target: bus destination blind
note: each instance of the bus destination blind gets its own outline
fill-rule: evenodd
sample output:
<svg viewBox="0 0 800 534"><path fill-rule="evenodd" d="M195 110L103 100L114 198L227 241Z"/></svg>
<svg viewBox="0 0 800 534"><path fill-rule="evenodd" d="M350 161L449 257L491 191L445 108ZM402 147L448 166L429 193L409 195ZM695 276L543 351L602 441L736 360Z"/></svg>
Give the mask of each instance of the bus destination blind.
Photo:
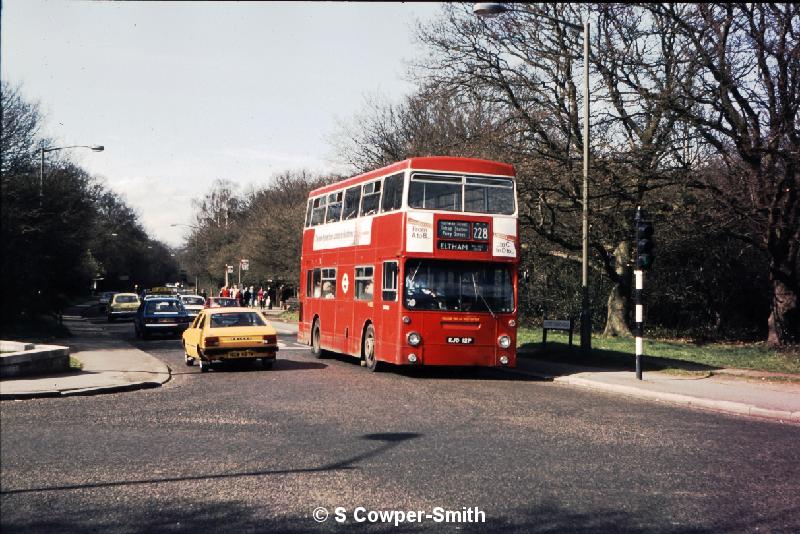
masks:
<svg viewBox="0 0 800 534"><path fill-rule="evenodd" d="M439 220L437 228L437 236L439 240L436 247L440 250L471 252L484 252L488 251L488 245L489 223L477 222L472 223L465 221Z"/></svg>

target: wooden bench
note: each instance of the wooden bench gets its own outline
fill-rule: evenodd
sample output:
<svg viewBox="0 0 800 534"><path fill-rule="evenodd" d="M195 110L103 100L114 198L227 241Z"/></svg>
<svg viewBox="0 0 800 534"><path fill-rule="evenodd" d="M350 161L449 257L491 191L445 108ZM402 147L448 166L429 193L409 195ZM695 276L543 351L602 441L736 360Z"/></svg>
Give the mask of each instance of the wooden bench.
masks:
<svg viewBox="0 0 800 534"><path fill-rule="evenodd" d="M543 317L543 348L546 347L547 335L548 330L564 331L568 332L570 349L572 348L573 342L573 332L574 322L572 318L568 320L549 320Z"/></svg>

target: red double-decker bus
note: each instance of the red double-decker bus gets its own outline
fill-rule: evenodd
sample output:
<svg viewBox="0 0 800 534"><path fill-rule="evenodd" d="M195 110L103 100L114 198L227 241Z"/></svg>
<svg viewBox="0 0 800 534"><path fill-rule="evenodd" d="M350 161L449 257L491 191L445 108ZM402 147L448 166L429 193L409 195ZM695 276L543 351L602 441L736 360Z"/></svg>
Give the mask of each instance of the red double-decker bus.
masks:
<svg viewBox="0 0 800 534"><path fill-rule="evenodd" d="M411 158L310 192L302 245L299 340L310 345L317 356L327 350L360 357L367 368L374 371L381 362L402 365L515 366L517 295L519 246L514 166L485 160L450 157Z"/></svg>

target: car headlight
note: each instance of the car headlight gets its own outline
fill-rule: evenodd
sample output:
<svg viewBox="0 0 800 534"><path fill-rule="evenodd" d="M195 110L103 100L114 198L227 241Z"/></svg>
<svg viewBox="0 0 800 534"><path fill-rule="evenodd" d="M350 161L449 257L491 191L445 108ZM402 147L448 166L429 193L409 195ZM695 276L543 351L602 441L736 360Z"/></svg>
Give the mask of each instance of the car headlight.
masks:
<svg viewBox="0 0 800 534"><path fill-rule="evenodd" d="M419 333L415 332L410 332L407 336L407 341L409 345L414 346L418 346L421 342L421 337Z"/></svg>
<svg viewBox="0 0 800 534"><path fill-rule="evenodd" d="M510 347L511 343L511 338L507 335L501 335L498 339L498 346L503 349L506 349Z"/></svg>

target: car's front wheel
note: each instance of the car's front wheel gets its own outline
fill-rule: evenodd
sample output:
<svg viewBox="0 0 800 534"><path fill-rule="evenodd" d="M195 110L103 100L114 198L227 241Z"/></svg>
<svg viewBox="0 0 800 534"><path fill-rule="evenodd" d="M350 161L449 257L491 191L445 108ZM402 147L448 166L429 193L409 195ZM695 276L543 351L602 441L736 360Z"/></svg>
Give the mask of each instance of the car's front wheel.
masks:
<svg viewBox="0 0 800 534"><path fill-rule="evenodd" d="M188 353L184 343L184 356L185 364L188 366L193 366L195 361L195 358L190 356Z"/></svg>

